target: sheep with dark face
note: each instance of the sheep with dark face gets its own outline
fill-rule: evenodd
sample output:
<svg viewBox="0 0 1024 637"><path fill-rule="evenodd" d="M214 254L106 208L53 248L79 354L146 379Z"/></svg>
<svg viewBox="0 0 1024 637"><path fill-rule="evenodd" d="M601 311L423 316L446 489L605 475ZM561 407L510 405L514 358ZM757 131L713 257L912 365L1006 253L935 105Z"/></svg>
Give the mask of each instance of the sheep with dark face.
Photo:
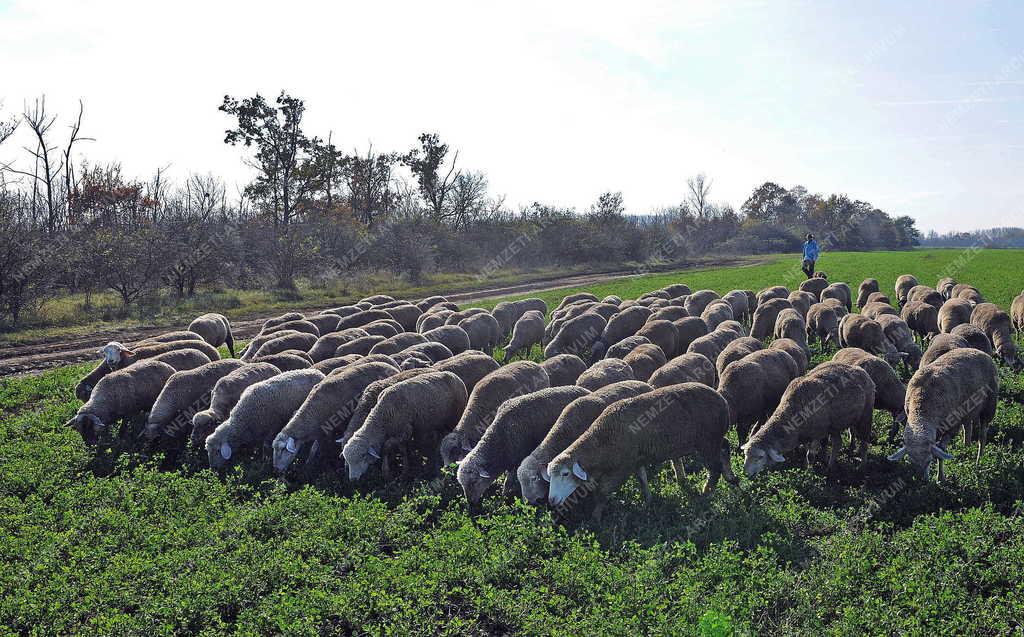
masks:
<svg viewBox="0 0 1024 637"><path fill-rule="evenodd" d="M324 379L324 375L316 370L306 369L285 372L247 387L242 393L237 403L226 420L218 426L204 441L210 467L215 470L221 469L242 450L259 448L263 444L271 441L301 405L315 385Z"/></svg>
<svg viewBox="0 0 1024 637"><path fill-rule="evenodd" d="M726 301L721 299L717 299L710 302L704 309L700 316L708 327L709 330L714 330L722 323L735 318L732 311L732 306Z"/></svg>
<svg viewBox="0 0 1024 637"><path fill-rule="evenodd" d="M667 362L667 357L661 348L657 344L643 344L638 346L621 360L631 367L634 377L638 380L647 381L655 371Z"/></svg>
<svg viewBox="0 0 1024 637"><path fill-rule="evenodd" d="M458 326L466 332L469 338L471 348L489 353L501 342L501 328L497 321L491 314L484 312L471 315L458 322Z"/></svg>
<svg viewBox="0 0 1024 637"><path fill-rule="evenodd" d="M913 334L906 322L897 316L889 315L882 315L877 318L877 322L882 326L885 336L900 353L904 355L904 360L911 370L915 370L919 367L923 352L916 342Z"/></svg>
<svg viewBox="0 0 1024 637"><path fill-rule="evenodd" d="M713 301L720 298L718 294L712 290L705 289L694 292L687 297L684 307L689 315L695 317L701 315L706 307Z"/></svg>
<svg viewBox="0 0 1024 637"><path fill-rule="evenodd" d="M311 443L310 455L307 462L311 462L325 446L329 445L335 436L344 432L363 392L371 383L396 375L400 371L394 366L380 361L350 365L327 377L316 385L274 439L272 446L274 467L279 472L285 472L306 444Z"/></svg>
<svg viewBox="0 0 1024 637"><path fill-rule="evenodd" d="M897 301L901 307L906 303L909 292L914 286L918 285L918 280L912 275L906 274L898 277L895 283L894 290L896 294Z"/></svg>
<svg viewBox="0 0 1024 637"><path fill-rule="evenodd" d="M209 313L200 316L193 320L188 329L201 335L204 341L214 347L226 344L232 357L235 357L234 346L234 340L230 323L226 317L221 314Z"/></svg>
<svg viewBox="0 0 1024 637"><path fill-rule="evenodd" d="M974 307L970 303L962 299L948 299L939 310L937 316L938 326L941 333L949 333L957 326L963 324L970 324Z"/></svg>
<svg viewBox="0 0 1024 637"><path fill-rule="evenodd" d="M899 316L899 312L888 303L875 301L867 303L862 309L860 313L864 316L875 320L882 315L886 315Z"/></svg>
<svg viewBox="0 0 1024 637"><path fill-rule="evenodd" d="M678 353L678 330L672 322L665 320L648 320L642 328L637 332L637 336L641 336L646 338L652 343L660 347L667 358L674 357Z"/></svg>
<svg viewBox="0 0 1024 637"><path fill-rule="evenodd" d="M831 284L821 292L820 299L834 298L840 301L845 307L848 312L852 312L852 292L848 284L844 282L836 282Z"/></svg>
<svg viewBox="0 0 1024 637"><path fill-rule="evenodd" d="M900 315L912 330L923 339L929 339L939 333L938 318L938 310L932 305L923 301L909 300L903 305Z"/></svg>
<svg viewBox="0 0 1024 637"><path fill-rule="evenodd" d="M701 354L693 353L687 353L673 358L654 371L648 381L651 386L657 388L687 382L697 382L714 388L717 384L717 372L713 363Z"/></svg>
<svg viewBox="0 0 1024 637"><path fill-rule="evenodd" d="M737 483L729 462L729 448L725 436L728 429L728 404L715 390L697 383L686 383L662 388L620 401L607 407L589 428L548 464L547 470L550 477L548 500L553 507L564 507L576 490L594 493L597 500L593 515L598 522L608 497L632 475L648 466L694 454L699 456L710 473L702 491L710 494L723 472L730 483Z"/></svg>
<svg viewBox="0 0 1024 637"><path fill-rule="evenodd" d="M594 313L585 313L566 322L547 345L544 350L544 357L548 358L564 353L582 355L590 351L593 345L600 337L607 324L606 320L601 315Z"/></svg>
<svg viewBox="0 0 1024 637"><path fill-rule="evenodd" d="M817 298L809 292L798 290L791 293L788 298L794 309L798 311L802 317L806 320L806 316L809 310L810 306L818 302Z"/></svg>
<svg viewBox="0 0 1024 637"><path fill-rule="evenodd" d="M515 323L513 327L511 340L505 348L503 362L508 362L511 357L518 355L527 356L532 347L541 343L543 339L545 326L544 317L540 312L531 310L522 314Z"/></svg>
<svg viewBox="0 0 1024 637"><path fill-rule="evenodd" d="M355 481L362 477L371 464L382 459L384 479L390 481L393 472L389 463L395 454L401 456L403 475L410 469L410 450L426 457L435 470L441 468L437 456L437 442L459 419L467 405L467 393L464 384L454 373L430 371L397 383L383 391L363 424L344 445L343 453L350 480Z"/></svg>
<svg viewBox="0 0 1024 637"><path fill-rule="evenodd" d="M529 361L517 361L499 368L478 382L470 394L465 410L454 430L442 439L440 447L442 460L444 465L460 460L472 449L494 419L495 414L502 403L511 398L549 387L551 383L546 371L539 364Z"/></svg>
<svg viewBox="0 0 1024 637"><path fill-rule="evenodd" d="M939 481L944 480L944 461L953 457L946 449L950 440L962 426L966 443L971 441L975 428L978 434L978 461L982 455L987 436L987 427L996 414L998 391L998 372L992 358L972 348L959 348L948 352L928 365L921 367L908 383L906 400L907 422L904 432L904 446L888 458L895 461L908 454L912 463L927 480L933 459L939 459Z"/></svg>
<svg viewBox="0 0 1024 637"><path fill-rule="evenodd" d="M779 285L765 288L761 290L757 293L757 308L771 300L776 299L788 299L790 291L787 287Z"/></svg>
<svg viewBox="0 0 1024 637"><path fill-rule="evenodd" d="M575 400L589 394L589 390L576 386L564 386L544 389L508 400L499 409L492 423L476 445L459 464L457 479L470 503L477 503L490 485L508 471L505 493L511 493L515 480L514 472L523 460L536 448L549 432L565 408Z"/></svg>
<svg viewBox="0 0 1024 637"><path fill-rule="evenodd" d="M991 303L979 303L974 309L971 319L971 324L979 328L989 338L995 355L1001 359L1003 363L1018 371L1024 366L1018 355L1018 347L1013 339L1013 330L1010 316L995 304Z"/></svg>
<svg viewBox="0 0 1024 637"><path fill-rule="evenodd" d="M970 343L960 335L951 334L939 334L931 340L919 363L919 367L925 366L933 362L941 356L948 352L958 348L971 347Z"/></svg>
<svg viewBox="0 0 1024 637"><path fill-rule="evenodd" d="M781 338L774 340L768 348L782 351L788 354L795 363L797 367L797 375L803 375L807 371L809 364L807 353L797 342L787 338Z"/></svg>
<svg viewBox="0 0 1024 637"><path fill-rule="evenodd" d="M815 296L816 302L820 302L821 298L821 293L827 288L829 284L826 278L818 277L816 276L805 280L799 284L798 290L809 292ZM778 298L786 298L784 297L775 297Z"/></svg>
<svg viewBox="0 0 1024 637"><path fill-rule="evenodd" d="M900 380L891 366L876 356L858 348L845 348L838 351L833 357L832 361L853 365L859 367L868 373L875 385L875 409L889 412L893 421L888 434L889 442L894 443L900 429L906 422L906 412L905 407L906 387Z"/></svg>
<svg viewBox="0 0 1024 637"><path fill-rule="evenodd" d="M577 385L593 391L612 384L629 380L636 380L632 367L623 360L616 358L607 358L596 362L577 379Z"/></svg>
<svg viewBox="0 0 1024 637"><path fill-rule="evenodd" d="M809 308L807 316L807 342L821 341L822 349L828 346L833 347L839 347L839 320L834 310L828 303L816 303Z"/></svg>
<svg viewBox="0 0 1024 637"><path fill-rule="evenodd" d="M545 360L540 363L541 367L548 373L551 387L575 385L580 375L587 370L588 366L582 359L575 355L571 354L561 354Z"/></svg>
<svg viewBox="0 0 1024 637"><path fill-rule="evenodd" d="M167 381L177 370L162 361L144 360L103 376L96 384L88 399L65 425L78 431L87 445L95 445L98 441L100 431L109 427L118 420L131 417L151 409Z"/></svg>
<svg viewBox="0 0 1024 637"><path fill-rule="evenodd" d="M730 363L740 360L749 354L759 350L764 349L763 343L757 339L748 336L744 337L740 337L727 344L716 360L714 367L719 377Z"/></svg>
<svg viewBox="0 0 1024 637"><path fill-rule="evenodd" d="M652 387L639 381L622 381L604 387L575 399L563 409L543 439L521 463L516 472L524 500L532 504L542 504L547 498L549 479L547 468L550 461L564 450L589 428L606 407L623 400L651 391Z"/></svg>
<svg viewBox="0 0 1024 637"><path fill-rule="evenodd" d="M862 315L849 314L840 321L840 344L844 347L857 347L884 358L894 369L904 357L900 353L886 337L881 324Z"/></svg>
<svg viewBox="0 0 1024 637"><path fill-rule="evenodd" d="M777 317L773 335L775 339L790 339L797 343L809 354L809 349L807 345L807 328L805 320L798 310L791 308L781 311Z"/></svg>
<svg viewBox="0 0 1024 637"><path fill-rule="evenodd" d="M327 333L319 338L308 351L311 360L316 363L336 356L336 352L339 347L358 338L362 338L369 335L361 328L351 328L343 331Z"/></svg>
<svg viewBox="0 0 1024 637"><path fill-rule="evenodd" d="M880 289L878 280L873 278L867 278L858 286L857 307L862 309L868 301L869 295L873 293L880 293Z"/></svg>
<svg viewBox="0 0 1024 637"><path fill-rule="evenodd" d="M821 440L828 438L831 445L826 469L831 470L842 442L841 433L849 428L855 440L859 442L861 459L865 457L871 438L872 419L875 399L875 386L868 373L861 368L837 362L827 362L818 366L806 375L795 379L788 385L777 408L763 425L741 447L745 453L744 470L752 478L770 464L783 462L785 453L794 450L800 443L808 445L808 464L813 460Z"/></svg>
<svg viewBox="0 0 1024 637"><path fill-rule="evenodd" d="M727 366L719 377L717 391L726 399L730 412L730 424L735 425L740 443L746 440L752 427L759 423L764 423L777 406L789 382L798 376L798 365L786 351L770 348L757 351Z"/></svg>
<svg viewBox="0 0 1024 637"><path fill-rule="evenodd" d="M127 367L139 361L145 360L172 351L184 349L195 349L201 352L211 360L219 360L220 356L215 348L201 340L181 340L166 342L153 342L139 345L131 349L116 341L110 342L98 351L104 360L87 375L79 381L75 389L75 394L78 399L84 401L88 400L93 389L103 377L110 373Z"/></svg>
<svg viewBox="0 0 1024 637"><path fill-rule="evenodd" d="M749 335L762 341L771 335L778 315L783 309L792 309L793 307L790 301L786 298L773 297L759 304L754 313L752 326Z"/></svg>

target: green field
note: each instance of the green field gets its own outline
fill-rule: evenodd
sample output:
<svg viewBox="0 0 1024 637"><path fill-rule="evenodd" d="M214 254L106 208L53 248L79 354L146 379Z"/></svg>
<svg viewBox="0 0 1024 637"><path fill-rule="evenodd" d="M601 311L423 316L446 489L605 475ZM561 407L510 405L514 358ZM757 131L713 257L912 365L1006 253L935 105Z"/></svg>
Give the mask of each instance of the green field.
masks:
<svg viewBox="0 0 1024 637"><path fill-rule="evenodd" d="M167 472L117 439L87 450L77 433L61 426L80 405L73 397L74 382L90 365L78 365L0 384L0 633L134 635L187 634L449 634L680 634L880 634L1020 634L1024 627L1024 377L1001 368L1002 398L983 461L956 440L945 484L918 482L908 464L887 462L891 446L874 445L865 464L842 457L834 482L796 465L765 473L733 490L722 484L708 501L697 496L703 474L692 474L687 488L677 487L667 467L652 475L653 503L645 507L632 481L617 495L600 526L562 527L541 511L491 492L480 512L470 513L454 480L386 486L372 480L356 489L333 473L286 484L272 475L267 461L247 462L220 481L192 451L180 467ZM872 275L889 291L896 276L909 271L931 286L949 264L969 255L952 276L976 284L988 298L1004 306L1024 287L1024 251L986 251L975 254L954 251L825 254L818 267L853 286ZM587 288L596 294L631 297L674 281L724 291L800 281L794 258L766 265L637 277ZM890 417L876 412L876 427L882 431ZM550 304L569 291L541 294Z"/></svg>

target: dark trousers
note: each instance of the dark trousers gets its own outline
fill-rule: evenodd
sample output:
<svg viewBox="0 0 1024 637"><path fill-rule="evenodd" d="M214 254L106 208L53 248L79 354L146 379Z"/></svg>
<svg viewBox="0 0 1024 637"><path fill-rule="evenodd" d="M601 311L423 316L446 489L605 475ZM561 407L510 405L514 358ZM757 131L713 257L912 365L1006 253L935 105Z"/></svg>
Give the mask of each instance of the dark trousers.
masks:
<svg viewBox="0 0 1024 637"><path fill-rule="evenodd" d="M807 278L812 278L814 274L814 270L815 262L805 258L802 262L802 271L806 274Z"/></svg>

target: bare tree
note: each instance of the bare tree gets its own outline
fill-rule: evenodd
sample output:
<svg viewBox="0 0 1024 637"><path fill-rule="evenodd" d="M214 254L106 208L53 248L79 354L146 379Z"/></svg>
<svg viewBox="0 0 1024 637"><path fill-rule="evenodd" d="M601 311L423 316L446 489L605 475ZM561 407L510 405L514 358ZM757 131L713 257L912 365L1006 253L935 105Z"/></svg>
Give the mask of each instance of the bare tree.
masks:
<svg viewBox="0 0 1024 637"><path fill-rule="evenodd" d="M441 142L438 133L424 133L419 136L420 147L412 150L403 156L402 160L410 169L416 178L422 195L434 219L441 221L450 220L450 210L445 205L461 173L456 170L458 151L455 152L446 172L444 166L449 150L448 145Z"/></svg>
<svg viewBox="0 0 1024 637"><path fill-rule="evenodd" d="M704 218L708 216L710 201L709 199L712 183L703 172L687 179L687 184L689 192L688 201L689 205L691 205L698 217Z"/></svg>

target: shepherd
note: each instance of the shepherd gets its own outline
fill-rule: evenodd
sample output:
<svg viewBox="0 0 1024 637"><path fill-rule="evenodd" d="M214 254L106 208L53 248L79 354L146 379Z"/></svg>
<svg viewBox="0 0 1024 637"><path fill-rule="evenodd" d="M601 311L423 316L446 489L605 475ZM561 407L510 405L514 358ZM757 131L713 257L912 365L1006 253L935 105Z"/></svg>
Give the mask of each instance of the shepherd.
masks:
<svg viewBox="0 0 1024 637"><path fill-rule="evenodd" d="M808 278L812 278L815 270L815 264L819 255L819 248L818 244L814 238L813 234L809 233L806 236L806 240L803 246L803 254L802 269Z"/></svg>

